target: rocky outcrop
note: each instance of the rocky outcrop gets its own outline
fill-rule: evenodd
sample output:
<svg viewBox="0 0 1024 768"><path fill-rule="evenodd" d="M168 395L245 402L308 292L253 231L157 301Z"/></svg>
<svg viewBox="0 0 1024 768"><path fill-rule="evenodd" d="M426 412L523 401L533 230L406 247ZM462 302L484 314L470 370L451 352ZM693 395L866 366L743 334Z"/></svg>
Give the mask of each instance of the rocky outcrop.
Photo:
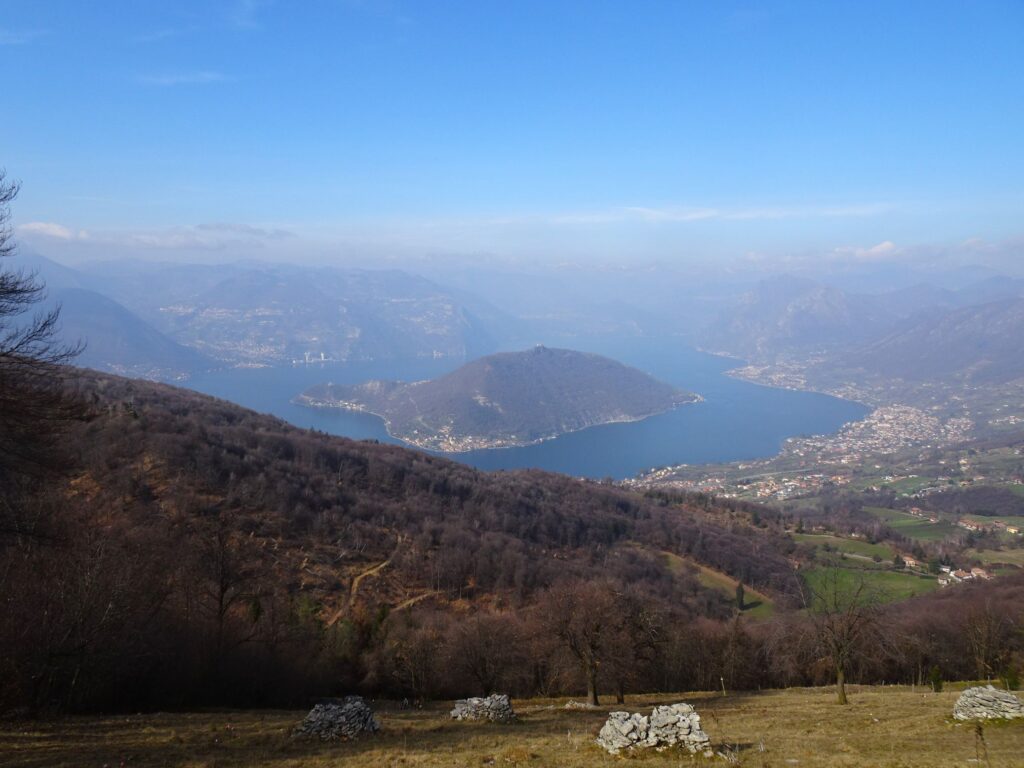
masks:
<svg viewBox="0 0 1024 768"><path fill-rule="evenodd" d="M452 719L461 720L487 720L493 722L507 723L517 719L507 694L495 694L484 698L475 697L456 701L455 705L450 714Z"/></svg>
<svg viewBox="0 0 1024 768"><path fill-rule="evenodd" d="M345 741L357 738L361 735L376 733L380 728L371 709L360 696L348 696L343 699L321 703L314 706L294 732L292 737L312 737L327 741Z"/></svg>
<svg viewBox="0 0 1024 768"><path fill-rule="evenodd" d="M700 717L691 705L684 703L656 706L649 717L638 713L612 712L599 734L596 742L611 754L617 754L623 750L630 751L653 748L658 751L678 747L709 757L713 754L710 745L710 739L700 726Z"/></svg>
<svg viewBox="0 0 1024 768"><path fill-rule="evenodd" d="M1009 692L999 690L990 685L969 688L959 697L954 706L954 718L960 720L1014 719L1024 717L1024 705L1019 698Z"/></svg>

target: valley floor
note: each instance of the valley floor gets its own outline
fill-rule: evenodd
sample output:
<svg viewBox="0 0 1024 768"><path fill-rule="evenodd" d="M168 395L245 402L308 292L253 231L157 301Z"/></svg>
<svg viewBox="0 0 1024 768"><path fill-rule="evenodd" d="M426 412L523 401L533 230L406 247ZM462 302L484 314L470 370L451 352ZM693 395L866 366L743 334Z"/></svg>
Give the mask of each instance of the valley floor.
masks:
<svg viewBox="0 0 1024 768"><path fill-rule="evenodd" d="M0 723L0 765L38 768L66 766L229 768L248 766L291 768L386 766L607 766L628 764L599 750L592 741L609 711L624 708L610 703L595 710L564 709L565 699L514 701L521 722L506 726L449 721L446 703L410 710L383 703L374 704L382 729L378 736L336 745L291 740L288 735L306 713L297 711L231 711L69 718L53 721ZM625 709L647 711L655 704L685 700L695 704L716 750L732 750L741 766L884 766L906 768L914 766L1024 766L1024 721L984 726L984 753L972 725L953 722L950 711L959 692L930 693L903 687L852 687L850 706L836 706L832 689L804 689L736 694L648 695L628 698ZM668 752L646 756L641 763L649 766L702 764L700 759Z"/></svg>

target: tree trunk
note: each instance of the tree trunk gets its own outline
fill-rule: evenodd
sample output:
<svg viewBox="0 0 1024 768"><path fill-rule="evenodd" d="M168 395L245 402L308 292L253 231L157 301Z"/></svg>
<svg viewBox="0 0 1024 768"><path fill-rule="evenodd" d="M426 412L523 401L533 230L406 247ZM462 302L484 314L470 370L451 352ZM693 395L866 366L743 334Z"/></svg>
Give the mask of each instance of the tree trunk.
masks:
<svg viewBox="0 0 1024 768"><path fill-rule="evenodd" d="M616 704L625 704L625 699L624 686L621 682L617 685L616 694Z"/></svg>
<svg viewBox="0 0 1024 768"><path fill-rule="evenodd" d="M597 670L595 666L591 665L587 667L587 700L590 705L596 706L599 705L597 683Z"/></svg>
<svg viewBox="0 0 1024 768"><path fill-rule="evenodd" d="M838 704L843 705L849 704L848 703L845 686L845 671L841 668L836 669L837 700Z"/></svg>

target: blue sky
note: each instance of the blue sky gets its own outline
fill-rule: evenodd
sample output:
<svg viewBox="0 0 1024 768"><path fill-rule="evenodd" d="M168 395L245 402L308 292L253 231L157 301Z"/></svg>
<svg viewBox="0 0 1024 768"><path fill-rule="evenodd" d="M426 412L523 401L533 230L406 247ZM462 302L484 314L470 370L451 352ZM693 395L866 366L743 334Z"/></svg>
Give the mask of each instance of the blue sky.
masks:
<svg viewBox="0 0 1024 768"><path fill-rule="evenodd" d="M968 242L1005 250L1024 236L1024 2L1010 2L551 2L329 0L302 2L64 2L0 0L0 67L5 74L0 139L0 165L25 185L14 211L23 241L67 255L221 252L328 258L335 253L473 253L544 258L717 259L748 254L847 253L870 258Z"/></svg>

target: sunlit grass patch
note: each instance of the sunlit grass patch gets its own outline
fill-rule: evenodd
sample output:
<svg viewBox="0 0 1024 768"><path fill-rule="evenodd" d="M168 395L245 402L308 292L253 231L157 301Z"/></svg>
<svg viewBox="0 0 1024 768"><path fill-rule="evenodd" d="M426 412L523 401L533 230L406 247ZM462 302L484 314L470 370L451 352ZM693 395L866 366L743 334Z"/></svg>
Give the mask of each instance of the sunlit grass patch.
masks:
<svg viewBox="0 0 1024 768"><path fill-rule="evenodd" d="M609 702L594 710L564 709L565 699L515 700L521 721L514 725L449 721L447 701L419 709L401 709L386 703L375 703L382 729L379 735L340 745L290 739L290 733L304 711L276 711L155 714L124 717L78 717L42 722L3 723L0 727L0 763L13 768L108 766L215 768L300 768L403 766L456 768L474 766L563 766L567 768L629 765L597 749L593 739L609 711L624 708ZM625 710L648 712L655 704L684 700L695 704L716 749L730 751L743 766L906 766L974 766L976 740L972 726L951 720L951 710L958 693L951 685L942 693L904 687L850 687L851 705L835 705L832 689L799 689L731 694L692 693L628 696ZM991 766L1017 766L1024 751L1024 722L985 726L986 745ZM702 760L674 752L645 755L641 765L700 765Z"/></svg>

